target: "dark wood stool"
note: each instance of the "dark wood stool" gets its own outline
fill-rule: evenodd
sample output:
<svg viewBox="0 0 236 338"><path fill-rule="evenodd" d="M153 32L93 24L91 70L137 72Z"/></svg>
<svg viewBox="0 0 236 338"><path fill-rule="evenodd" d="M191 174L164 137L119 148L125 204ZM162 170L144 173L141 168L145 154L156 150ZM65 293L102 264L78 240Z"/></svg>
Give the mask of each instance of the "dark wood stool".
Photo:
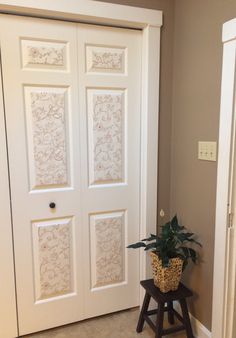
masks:
<svg viewBox="0 0 236 338"><path fill-rule="evenodd" d="M167 293L163 293L154 285L153 278L148 280L142 281L140 283L146 291L145 296L139 318L136 330L138 333L142 332L145 320L155 333L155 338L160 338L163 336L180 331L186 330L187 338L194 338L193 334L186 301L186 298L193 296L192 292L181 283L176 291L171 291ZM166 310L168 313L168 320L170 324L174 324L174 316L182 323L182 325L177 326L166 329L163 329L163 325L164 313ZM157 310L148 310L149 305L151 297L157 302L158 306ZM179 301L181 307L182 313L182 317L173 307L173 301ZM148 317L157 313L156 326L153 321Z"/></svg>

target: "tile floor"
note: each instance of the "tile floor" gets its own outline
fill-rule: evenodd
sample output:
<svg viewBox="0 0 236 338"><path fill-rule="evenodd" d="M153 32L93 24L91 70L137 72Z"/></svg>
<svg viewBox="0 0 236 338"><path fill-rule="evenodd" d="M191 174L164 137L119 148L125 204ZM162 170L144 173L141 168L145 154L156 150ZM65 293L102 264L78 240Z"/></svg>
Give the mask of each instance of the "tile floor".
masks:
<svg viewBox="0 0 236 338"><path fill-rule="evenodd" d="M152 330L145 324L144 328L142 333L138 334L136 332L136 327L139 314L139 310L137 308L117 313L99 317L68 325L50 330L25 336L23 337L28 338L86 338L154 338L155 336ZM174 334L166 337L181 338L187 338L183 330L183 333Z"/></svg>

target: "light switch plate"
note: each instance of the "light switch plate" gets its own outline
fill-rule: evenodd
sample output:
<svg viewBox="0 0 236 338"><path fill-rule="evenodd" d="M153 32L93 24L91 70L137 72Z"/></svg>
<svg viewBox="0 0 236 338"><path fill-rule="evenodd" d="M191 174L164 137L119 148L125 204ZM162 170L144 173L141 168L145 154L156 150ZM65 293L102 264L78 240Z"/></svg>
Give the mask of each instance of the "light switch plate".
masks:
<svg viewBox="0 0 236 338"><path fill-rule="evenodd" d="M199 141L198 144L198 159L201 160L212 161L216 161L217 153L217 143L215 142L207 142Z"/></svg>

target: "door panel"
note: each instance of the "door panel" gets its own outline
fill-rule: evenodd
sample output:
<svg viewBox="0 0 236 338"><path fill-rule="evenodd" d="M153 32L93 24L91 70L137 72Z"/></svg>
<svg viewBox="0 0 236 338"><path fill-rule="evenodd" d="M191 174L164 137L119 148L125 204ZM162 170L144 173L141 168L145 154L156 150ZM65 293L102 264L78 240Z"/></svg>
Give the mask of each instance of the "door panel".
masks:
<svg viewBox="0 0 236 338"><path fill-rule="evenodd" d="M139 239L139 192L140 170L140 81L141 59L141 32L135 31L20 17L4 16L0 20L0 31L8 141L12 198L12 203L19 327L21 335L139 305L139 253L134 251L127 251L126 245Z"/></svg>
<svg viewBox="0 0 236 338"><path fill-rule="evenodd" d="M73 254L73 244L70 239L74 237L74 226L72 218L67 218L63 219L56 219L48 221L39 221L33 222L32 227L33 252L34 262L35 290L35 298L36 302L46 299L51 299L61 295L71 294L75 292L74 277L74 270L73 263L74 259ZM47 260L49 256L51 260Z"/></svg>
<svg viewBox="0 0 236 338"><path fill-rule="evenodd" d="M74 98L76 89L71 87L76 83L70 83L62 79L54 80L52 86L48 78L44 76L50 85L51 86L38 84L27 85L23 84L25 112L25 117L27 129L26 137L27 139L27 149L29 173L29 183L31 191L42 189L50 189L65 187L72 187L72 178L71 171L73 166L71 162L71 153L73 146L69 147L72 141L71 118L74 122L74 116L71 116L71 100L74 100L73 104L76 103ZM31 77L35 77L34 73Z"/></svg>
<svg viewBox="0 0 236 338"><path fill-rule="evenodd" d="M83 165L82 175L84 244L88 249L88 254L84 256L85 266L85 316L90 317L139 305L139 267L138 252L132 251L127 251L126 246L139 239L139 206L140 154L140 103L141 33L138 31L81 25L78 28L79 89L79 99L82 118L81 122L82 126L81 153Z"/></svg>
<svg viewBox="0 0 236 338"><path fill-rule="evenodd" d="M79 128L77 82L77 74L76 25L45 20L2 16L0 22L5 104L7 119L8 143L9 149L15 255L19 323L20 335L83 319L83 282L81 273L83 257L82 244L80 192ZM49 206L52 201L57 205L54 209Z"/></svg>
<svg viewBox="0 0 236 338"><path fill-rule="evenodd" d="M114 212L105 214L90 215L90 237L91 259L91 285L92 289L98 288L104 286L111 286L125 281L125 249L124 245L126 225L125 211L118 212ZM106 250L103 250L105 246Z"/></svg>
<svg viewBox="0 0 236 338"><path fill-rule="evenodd" d="M88 89L87 92L88 128L88 133L89 143L88 147L89 159L89 182L90 186L94 185L109 184L113 184L125 181L125 161L124 150L125 142L124 138L125 134L124 130L125 126L124 119L125 121L125 94L124 90Z"/></svg>
<svg viewBox="0 0 236 338"><path fill-rule="evenodd" d="M69 119L68 116L68 99L69 95L67 87L50 87L24 86L24 93L27 130L28 159L30 186L31 191L40 189L70 186L70 148L68 147L70 134L68 126Z"/></svg>

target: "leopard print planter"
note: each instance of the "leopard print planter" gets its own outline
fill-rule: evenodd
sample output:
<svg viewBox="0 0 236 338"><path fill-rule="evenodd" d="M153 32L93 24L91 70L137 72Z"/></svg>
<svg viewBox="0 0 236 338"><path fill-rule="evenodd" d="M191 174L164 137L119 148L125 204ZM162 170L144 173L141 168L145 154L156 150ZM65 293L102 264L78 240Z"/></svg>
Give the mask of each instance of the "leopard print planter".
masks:
<svg viewBox="0 0 236 338"><path fill-rule="evenodd" d="M160 290L161 292L166 293L170 291L173 291L178 289L178 288L182 273L183 261L179 258L174 258L170 259L170 266L166 268L162 266L162 262L159 258L155 253L151 252L150 254L152 261L151 265L152 264L154 283Z"/></svg>

